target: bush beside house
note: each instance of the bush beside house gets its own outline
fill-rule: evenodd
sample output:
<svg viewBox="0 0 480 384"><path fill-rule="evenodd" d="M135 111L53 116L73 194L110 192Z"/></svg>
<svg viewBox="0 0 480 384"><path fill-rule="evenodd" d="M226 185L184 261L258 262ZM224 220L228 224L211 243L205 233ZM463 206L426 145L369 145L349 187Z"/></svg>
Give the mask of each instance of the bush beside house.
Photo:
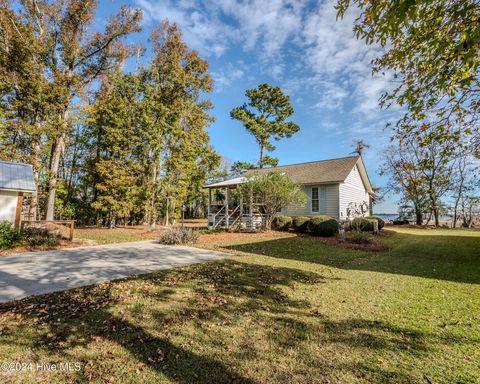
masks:
<svg viewBox="0 0 480 384"><path fill-rule="evenodd" d="M377 216L368 216L364 218L372 220L377 220L378 222L378 228L379 230L383 228L385 225L385 221L381 218Z"/></svg>
<svg viewBox="0 0 480 384"><path fill-rule="evenodd" d="M9 221L2 221L0 224L0 249L9 249L21 244L32 246L55 246L59 244L60 236L57 234L51 232L47 229L43 228L28 227L20 231L15 229Z"/></svg>
<svg viewBox="0 0 480 384"><path fill-rule="evenodd" d="M292 225L292 218L289 216L279 215L274 218L272 222L272 229L284 231L288 231Z"/></svg>
<svg viewBox="0 0 480 384"><path fill-rule="evenodd" d="M329 216L318 216L311 219L308 223L307 227L309 232L316 236L329 237L334 236L338 231L338 222L334 219Z"/></svg>
<svg viewBox="0 0 480 384"><path fill-rule="evenodd" d="M22 238L19 232L13 228L12 224L8 221L0 221L0 249L6 249L14 247L20 243Z"/></svg>
<svg viewBox="0 0 480 384"><path fill-rule="evenodd" d="M307 232L307 230L308 224L311 219L309 217L299 216L293 218L292 225L293 229L297 232L303 233Z"/></svg>
<svg viewBox="0 0 480 384"><path fill-rule="evenodd" d="M364 217L358 217L354 219L353 219L351 225L352 229L363 232L372 232L373 230L373 222Z"/></svg>

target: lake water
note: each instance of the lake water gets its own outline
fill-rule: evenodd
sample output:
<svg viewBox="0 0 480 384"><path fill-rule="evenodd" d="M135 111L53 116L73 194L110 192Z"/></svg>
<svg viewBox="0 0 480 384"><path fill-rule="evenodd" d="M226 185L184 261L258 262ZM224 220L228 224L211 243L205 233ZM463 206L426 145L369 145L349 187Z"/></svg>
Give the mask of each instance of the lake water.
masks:
<svg viewBox="0 0 480 384"><path fill-rule="evenodd" d="M374 213L374 216L377 216L385 220L393 221L394 220L399 216L398 213L391 214L387 214L379 213L380 214Z"/></svg>

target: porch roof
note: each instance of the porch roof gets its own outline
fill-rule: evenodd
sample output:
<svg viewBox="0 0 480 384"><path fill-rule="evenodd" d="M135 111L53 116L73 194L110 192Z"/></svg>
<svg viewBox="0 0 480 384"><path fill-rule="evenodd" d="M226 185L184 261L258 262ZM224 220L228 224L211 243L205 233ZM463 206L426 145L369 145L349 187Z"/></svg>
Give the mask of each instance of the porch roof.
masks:
<svg viewBox="0 0 480 384"><path fill-rule="evenodd" d="M241 176L236 178L231 179L220 182L207 185L203 186L206 188L221 188L238 185L243 183L247 181L246 177Z"/></svg>

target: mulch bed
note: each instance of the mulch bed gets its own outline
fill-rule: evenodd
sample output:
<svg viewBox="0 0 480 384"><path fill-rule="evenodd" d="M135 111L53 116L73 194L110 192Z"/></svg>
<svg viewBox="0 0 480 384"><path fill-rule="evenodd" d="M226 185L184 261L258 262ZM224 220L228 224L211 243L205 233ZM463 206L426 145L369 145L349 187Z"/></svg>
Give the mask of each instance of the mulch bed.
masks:
<svg viewBox="0 0 480 384"><path fill-rule="evenodd" d="M73 248L80 247L85 245L83 241L73 241L73 242L66 240L60 240L58 245L54 246L38 246L20 245L13 248L9 249L0 250L0 256L20 253L36 251L42 251L57 250L69 248Z"/></svg>
<svg viewBox="0 0 480 384"><path fill-rule="evenodd" d="M367 244L358 244L345 241L341 241L336 237L321 237L293 232L276 231L252 232L241 233L237 232L220 232L201 235L198 242L199 245L204 246L220 244L224 242L242 242L246 239L251 241L276 238L297 237L307 237L323 243L329 245L335 246L339 248L344 248L375 252L384 252L389 250L390 248L381 241L380 238L394 234L394 231L382 229L377 236L371 236L371 242Z"/></svg>
<svg viewBox="0 0 480 384"><path fill-rule="evenodd" d="M388 236L394 233L395 231L381 230L378 236L371 236L370 243L364 244L360 244L349 242L347 241L349 240L341 241L336 237L320 237L305 235L311 238L313 238L325 244L331 245L340 248L359 250L373 252L383 252L387 251L391 248L383 243L378 237Z"/></svg>

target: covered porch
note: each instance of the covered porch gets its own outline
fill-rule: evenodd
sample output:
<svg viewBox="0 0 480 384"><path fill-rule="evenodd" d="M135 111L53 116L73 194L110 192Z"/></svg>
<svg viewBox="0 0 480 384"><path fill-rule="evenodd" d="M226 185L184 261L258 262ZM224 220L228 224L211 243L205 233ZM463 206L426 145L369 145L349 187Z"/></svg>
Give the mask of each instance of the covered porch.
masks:
<svg viewBox="0 0 480 384"><path fill-rule="evenodd" d="M246 181L246 177L239 177L233 179L204 186L208 189L208 229L226 229L232 231L255 231L265 227L265 217L262 203L254 201L253 192L246 199L236 192L238 185Z"/></svg>

